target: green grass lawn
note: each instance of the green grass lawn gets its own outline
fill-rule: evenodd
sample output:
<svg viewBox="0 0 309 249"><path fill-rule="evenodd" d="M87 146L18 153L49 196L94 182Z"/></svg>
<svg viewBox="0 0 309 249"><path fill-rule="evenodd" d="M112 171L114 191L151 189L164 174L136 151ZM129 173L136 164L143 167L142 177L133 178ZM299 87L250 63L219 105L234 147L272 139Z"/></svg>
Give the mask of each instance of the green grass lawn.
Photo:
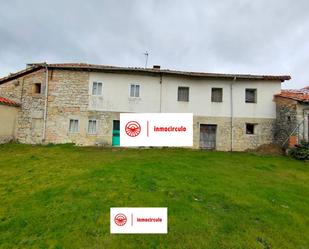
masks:
<svg viewBox="0 0 309 249"><path fill-rule="evenodd" d="M151 149L147 150L121 149L83 148L70 145L48 146L34 146L15 144L0 145L0 248L186 248L281 248L309 248L309 163L297 161L284 156L262 156L246 153L233 153L198 151L179 149ZM117 235L109 233L109 207L168 207L168 235Z"/></svg>

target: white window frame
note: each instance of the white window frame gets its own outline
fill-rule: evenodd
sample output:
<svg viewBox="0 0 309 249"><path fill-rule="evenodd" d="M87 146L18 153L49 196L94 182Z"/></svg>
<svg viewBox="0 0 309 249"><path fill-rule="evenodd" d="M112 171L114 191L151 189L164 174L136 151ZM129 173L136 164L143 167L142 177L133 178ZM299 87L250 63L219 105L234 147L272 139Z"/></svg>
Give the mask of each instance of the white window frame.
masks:
<svg viewBox="0 0 309 249"><path fill-rule="evenodd" d="M129 87L129 97L132 98L140 98L141 94L141 85L139 84L130 84ZM136 86L140 86L137 88L139 89L138 94L140 95L136 96ZM131 96L131 88L134 87L134 91L133 95L135 96Z"/></svg>
<svg viewBox="0 0 309 249"><path fill-rule="evenodd" d="M97 81L93 81L91 87L91 95L94 96L102 96L103 94L103 82ZM97 84L97 90L96 88L97 92L96 93L92 92L94 91L94 84ZM98 93L98 88L99 90L98 85L100 84L101 86L101 93Z"/></svg>
<svg viewBox="0 0 309 249"><path fill-rule="evenodd" d="M190 87L188 86L178 86L177 89L177 102L181 102L186 103L190 102ZM179 92L181 88L184 89L188 90L188 99L186 100L181 100L180 97Z"/></svg>
<svg viewBox="0 0 309 249"><path fill-rule="evenodd" d="M79 119L75 118L70 118L69 120L69 124L68 131L69 133L74 134L79 133L80 128L80 124ZM71 131L70 127L71 121L72 120L77 121L77 131Z"/></svg>
<svg viewBox="0 0 309 249"><path fill-rule="evenodd" d="M88 134L92 135L96 135L97 133L98 122L97 119L88 119L87 132ZM90 122L95 122L95 132L93 133L89 132L89 126Z"/></svg>

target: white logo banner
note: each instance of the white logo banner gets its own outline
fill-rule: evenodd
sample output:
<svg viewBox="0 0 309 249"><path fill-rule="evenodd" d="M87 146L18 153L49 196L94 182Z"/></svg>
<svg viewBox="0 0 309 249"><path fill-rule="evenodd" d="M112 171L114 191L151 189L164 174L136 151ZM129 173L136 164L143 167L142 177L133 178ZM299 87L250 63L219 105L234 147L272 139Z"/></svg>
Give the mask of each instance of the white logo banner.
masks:
<svg viewBox="0 0 309 249"><path fill-rule="evenodd" d="M167 208L110 208L110 233L115 234L119 233L126 234L166 234L167 232L168 217L167 216Z"/></svg>
<svg viewBox="0 0 309 249"><path fill-rule="evenodd" d="M175 147L180 146L189 147L193 146L193 113L120 113L120 146L168 146Z"/></svg>

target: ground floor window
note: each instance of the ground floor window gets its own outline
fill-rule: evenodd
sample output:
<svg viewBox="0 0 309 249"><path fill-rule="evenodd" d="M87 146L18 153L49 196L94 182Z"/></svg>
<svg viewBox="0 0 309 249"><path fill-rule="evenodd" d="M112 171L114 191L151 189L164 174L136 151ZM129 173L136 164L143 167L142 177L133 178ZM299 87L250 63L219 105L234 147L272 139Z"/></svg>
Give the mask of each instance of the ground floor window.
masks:
<svg viewBox="0 0 309 249"><path fill-rule="evenodd" d="M97 132L97 121L92 119L88 121L88 134L96 134Z"/></svg>
<svg viewBox="0 0 309 249"><path fill-rule="evenodd" d="M255 134L255 128L256 124L246 123L246 134Z"/></svg>
<svg viewBox="0 0 309 249"><path fill-rule="evenodd" d="M79 130L79 120L77 119L70 119L69 126L69 132L72 133L77 133Z"/></svg>

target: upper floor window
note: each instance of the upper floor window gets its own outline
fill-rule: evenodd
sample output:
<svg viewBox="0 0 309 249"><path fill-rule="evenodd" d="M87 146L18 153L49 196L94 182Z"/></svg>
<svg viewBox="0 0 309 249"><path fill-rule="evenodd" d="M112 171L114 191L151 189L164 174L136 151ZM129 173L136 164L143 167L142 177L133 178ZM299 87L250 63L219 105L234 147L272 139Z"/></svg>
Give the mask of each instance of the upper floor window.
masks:
<svg viewBox="0 0 309 249"><path fill-rule="evenodd" d="M257 89L245 89L245 102L248 103L257 103Z"/></svg>
<svg viewBox="0 0 309 249"><path fill-rule="evenodd" d="M178 87L178 101L183 101L188 102L189 100L189 87Z"/></svg>
<svg viewBox="0 0 309 249"><path fill-rule="evenodd" d="M34 93L41 94L42 90L41 87L41 83L35 83L34 86Z"/></svg>
<svg viewBox="0 0 309 249"><path fill-rule="evenodd" d="M92 95L102 95L102 82L93 82L92 87Z"/></svg>
<svg viewBox="0 0 309 249"><path fill-rule="evenodd" d="M130 97L140 97L140 85L136 84L131 84L130 87Z"/></svg>
<svg viewBox="0 0 309 249"><path fill-rule="evenodd" d="M222 102L223 94L223 89L221 88L212 88L211 97L211 101L214 102Z"/></svg>
<svg viewBox="0 0 309 249"><path fill-rule="evenodd" d="M69 124L69 132L72 133L77 133L79 130L79 120L77 119L70 119Z"/></svg>
<svg viewBox="0 0 309 249"><path fill-rule="evenodd" d="M95 119L91 119L89 120L88 121L88 134L96 134L97 132L97 121Z"/></svg>

